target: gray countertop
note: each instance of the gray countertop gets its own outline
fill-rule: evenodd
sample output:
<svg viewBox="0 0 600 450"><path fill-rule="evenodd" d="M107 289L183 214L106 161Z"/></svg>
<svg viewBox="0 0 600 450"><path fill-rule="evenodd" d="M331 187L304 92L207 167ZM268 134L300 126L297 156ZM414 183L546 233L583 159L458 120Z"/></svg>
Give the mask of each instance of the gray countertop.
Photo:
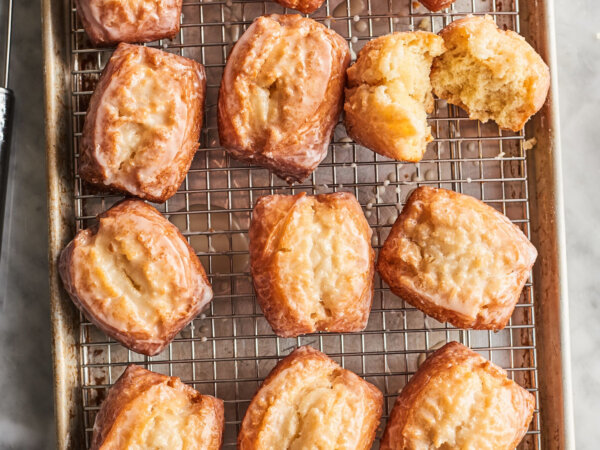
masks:
<svg viewBox="0 0 600 450"><path fill-rule="evenodd" d="M11 230L7 281L0 289L8 292L0 313L0 449L41 449L54 447L54 438L50 318L47 275L47 241L45 143L44 139L42 49L41 42L39 2L35 0L15 1L14 24L14 44L18 49L11 62L11 85L18 99L14 140L12 207L9 223ZM598 418L600 414L600 284L600 235L594 231L600 224L600 203L597 199L597 182L600 178L600 128L597 117L600 103L600 4L597 0L556 0L558 61L567 234L574 403L577 446L582 449L597 448L600 437Z"/></svg>
<svg viewBox="0 0 600 450"><path fill-rule="evenodd" d="M560 109L562 140L562 163L564 184L568 271L571 349L573 377L574 411L577 447L581 449L596 449L600 440L600 376L600 328L597 323L600 318L600 234L596 234L596 227L600 226L600 202L597 195L597 183L600 178L600 127L597 123L598 111L600 103L600 3L596 0L555 0L556 16Z"/></svg>

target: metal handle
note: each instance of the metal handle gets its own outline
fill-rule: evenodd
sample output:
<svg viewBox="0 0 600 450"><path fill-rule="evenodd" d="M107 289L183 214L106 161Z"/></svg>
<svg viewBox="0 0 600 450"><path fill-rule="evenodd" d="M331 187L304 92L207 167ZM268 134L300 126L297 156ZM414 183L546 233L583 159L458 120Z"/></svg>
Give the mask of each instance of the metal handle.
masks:
<svg viewBox="0 0 600 450"><path fill-rule="evenodd" d="M8 182L8 175L11 146L11 141L14 107L14 95L12 90L0 87L0 255L2 255L2 241L5 210L7 200Z"/></svg>

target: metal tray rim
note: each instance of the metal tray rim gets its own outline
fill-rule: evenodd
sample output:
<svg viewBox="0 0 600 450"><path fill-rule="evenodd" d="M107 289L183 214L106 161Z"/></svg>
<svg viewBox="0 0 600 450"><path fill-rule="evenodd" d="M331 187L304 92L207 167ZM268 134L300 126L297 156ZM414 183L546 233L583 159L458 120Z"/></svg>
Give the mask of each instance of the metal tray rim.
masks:
<svg viewBox="0 0 600 450"><path fill-rule="evenodd" d="M566 239L564 209L564 195L560 125L558 81L555 20L555 0L546 0L546 21L545 25L548 32L548 38L547 48L552 81L551 94L553 100L551 115L554 138L553 154L554 170L553 178L555 189L555 233L558 244L558 272L557 276L560 290L560 324L561 354L564 422L564 438L565 448L575 449L575 433L573 411L572 378L571 369L571 351L569 323L569 305L566 248Z"/></svg>

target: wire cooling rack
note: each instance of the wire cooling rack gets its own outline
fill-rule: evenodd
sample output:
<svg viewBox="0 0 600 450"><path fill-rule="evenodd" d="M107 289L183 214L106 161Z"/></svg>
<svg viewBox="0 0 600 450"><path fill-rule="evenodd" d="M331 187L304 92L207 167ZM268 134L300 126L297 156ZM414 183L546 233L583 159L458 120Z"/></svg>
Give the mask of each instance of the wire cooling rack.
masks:
<svg viewBox="0 0 600 450"><path fill-rule="evenodd" d="M290 186L264 169L233 160L219 145L216 121L217 94L224 64L234 42L258 15L290 12L272 1L184 1L181 30L176 38L147 44L203 62L207 73L207 96L201 142L191 168L178 193L163 205L155 205L183 232L199 256L211 280L215 296L209 308L182 331L162 353L154 357L139 356L102 334L81 315L79 339L81 384L86 441L89 446L95 415L110 386L132 361L157 372L177 376L200 391L225 400L225 447L235 446L238 428L251 398L276 361L300 345L311 344L380 388L386 397L380 436L397 394L431 350L451 340L461 341L508 371L509 376L534 393L539 405L534 314L534 294L530 278L508 326L500 332L460 330L433 320L395 296L376 277L374 303L366 331L346 334L320 333L289 339L275 337L255 301L249 274L247 233L253 204L261 195L350 191L358 198L374 231L373 247L379 250L409 193L419 185L433 185L472 195L503 212L529 236L530 232L526 151L535 144L522 133L501 131L493 124L469 120L463 111L438 99L430 119L435 141L430 144L423 160L419 164L393 162L353 143L339 123L328 156L306 182ZM467 14L490 14L502 27L519 31L519 0L458 0L451 8L435 14L411 0L329 0L311 17L337 31L348 40L353 58L368 39L394 31L423 30L437 32L450 22ZM119 200L117 196L99 193L83 183L77 174L79 140L89 99L112 49L94 49L88 41L76 12L75 1L71 0L71 96L75 223L77 231L92 224L95 216ZM538 408L521 448L540 448L540 421Z"/></svg>

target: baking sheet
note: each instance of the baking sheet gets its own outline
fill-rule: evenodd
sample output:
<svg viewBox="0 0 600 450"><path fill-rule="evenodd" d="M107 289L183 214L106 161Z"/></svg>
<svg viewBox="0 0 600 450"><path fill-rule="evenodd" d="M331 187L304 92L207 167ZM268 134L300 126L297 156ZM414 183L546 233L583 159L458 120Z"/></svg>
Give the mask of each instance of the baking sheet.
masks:
<svg viewBox="0 0 600 450"><path fill-rule="evenodd" d="M495 125L470 121L461 110L438 100L430 121L436 139L420 164L395 163L353 143L339 124L328 157L305 183L291 187L265 170L232 160L219 146L216 125L216 99L222 68L233 43L258 14L285 12L276 2L184 1L182 29L177 38L149 44L202 62L206 66L208 82L205 123L199 148L190 171L178 193L164 205L157 205L182 231L198 253L212 281L216 297L207 311L192 322L163 353L151 358L135 354L104 336L75 311L62 291L56 275L56 256L75 231L92 224L95 216L120 198L92 191L77 178L77 146L89 98L112 49L92 49L76 15L74 1L44 2L50 213L50 239L58 440L60 448L81 448L89 445L94 416L107 390L130 361L159 372L178 376L202 392L224 398L226 417L225 446L234 446L239 423L253 393L274 364L298 345L312 344L379 387L386 395L385 418L390 411L398 390L406 383L428 350L449 340L460 340L508 370L509 375L536 394L536 411L523 448L567 448L571 439L569 405L567 351L564 346L564 307L561 216L554 95L524 133L500 132ZM476 196L509 216L536 244L540 253L533 278L528 283L509 326L500 333L458 330L428 318L390 293L377 277L374 303L367 331L342 335L325 333L293 339L276 338L255 303L248 273L247 236L251 207L259 196L274 193L350 191L358 197L374 231L373 246L380 247L409 192L421 184L442 187ZM412 1L364 1L359 12L356 3L332 1L311 16L346 37L354 55L372 37L390 32L420 29L437 32L446 24L469 13L491 13L499 25L522 32L552 66L551 23L551 3L484 0L458 0L450 10L433 14Z"/></svg>

